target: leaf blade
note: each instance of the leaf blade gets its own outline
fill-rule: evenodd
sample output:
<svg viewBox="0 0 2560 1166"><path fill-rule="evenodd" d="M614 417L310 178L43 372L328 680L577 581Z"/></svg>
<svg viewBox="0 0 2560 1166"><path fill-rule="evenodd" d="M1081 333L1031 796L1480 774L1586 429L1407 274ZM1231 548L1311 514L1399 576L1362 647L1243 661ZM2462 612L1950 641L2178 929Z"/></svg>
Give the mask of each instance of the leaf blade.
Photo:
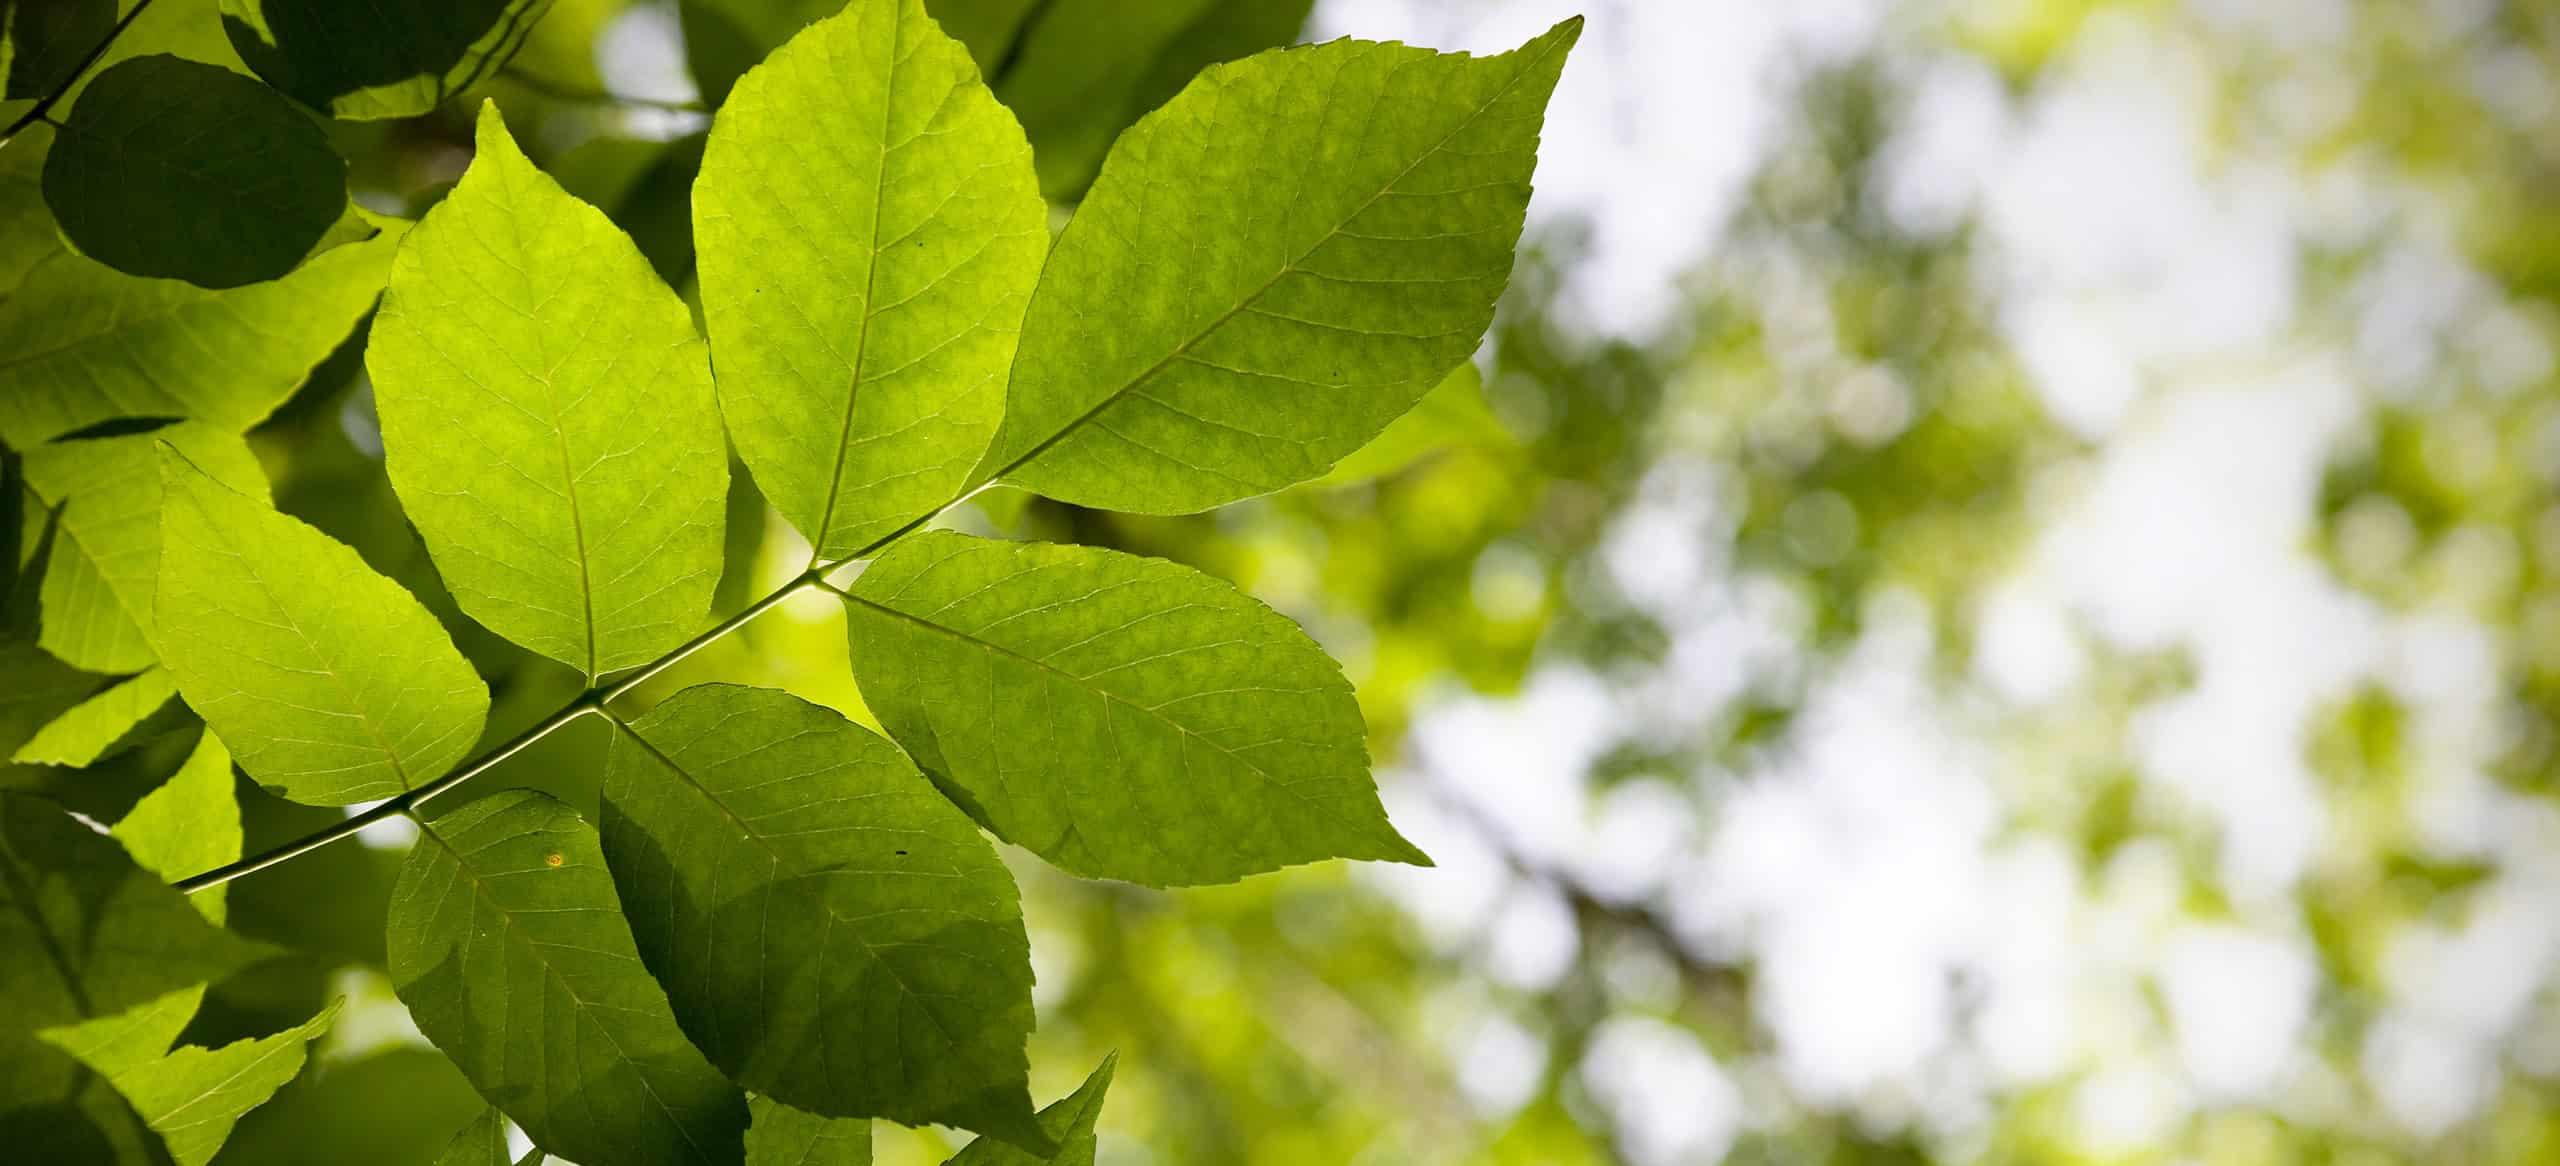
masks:
<svg viewBox="0 0 2560 1166"><path fill-rule="evenodd" d="M895 747L828 710L773 690L706 684L681 692L617 734L608 759L603 835L609 866L636 911L633 929L643 956L667 987L678 1017L715 1063L757 1093L820 1115L950 1124L1040 1142L1029 1101L1023 1042L1032 1025L1028 947L1012 878L970 821L944 801Z"/></svg>
<svg viewBox="0 0 2560 1166"><path fill-rule="evenodd" d="M11 757L17 763L80 767L93 763L130 730L164 706L176 693L175 685L165 670L154 667L90 697L41 729Z"/></svg>
<svg viewBox="0 0 2560 1166"><path fill-rule="evenodd" d="M222 24L231 45L260 77L309 106L345 120L371 120L418 116L495 72L507 62L553 0L378 0L361 8L327 0L221 0Z"/></svg>
<svg viewBox="0 0 2560 1166"><path fill-rule="evenodd" d="M367 352L391 480L456 600L474 619L522 646L580 668L590 677L647 662L690 635L705 620L720 571L727 461L705 350L688 313L619 228L534 167L511 139L493 103L482 104L478 154L453 193L419 223L398 255Z"/></svg>
<svg viewBox="0 0 2560 1166"><path fill-rule="evenodd" d="M869 1166L872 1161L872 1139L868 1119L827 1118L796 1109L760 1095L751 1098L750 1107L753 1118L746 1137L747 1166Z"/></svg>
<svg viewBox="0 0 2560 1166"><path fill-rule="evenodd" d="M439 776L462 758L481 732L488 708L487 688L434 619L409 593L374 572L350 549L256 499L231 491L170 450L163 453L162 549L155 614L164 661L188 703L223 740L249 775L293 800L328 806L392 796Z"/></svg>
<svg viewBox="0 0 2560 1166"><path fill-rule="evenodd" d="M1076 504L1150 514L1197 511L1315 478L1410 407L1475 348L1507 279L1525 211L1542 109L1581 25L1577 17L1510 53L1482 59L1351 40L1273 52L1212 69L1123 135L1051 256L1025 318L1004 423L974 479L999 479ZM1371 117L1357 134L1330 119L1383 108L1397 111L1392 121ZM1187 256L1169 279L1158 255Z"/></svg>
<svg viewBox="0 0 2560 1166"><path fill-rule="evenodd" d="M855 674L881 722L991 831L1075 873L1161 886L1222 882L1296 863L1343 857L1428 863L1387 821L1370 780L1363 720L1337 665L1289 620L1212 578L1168 562L1084 547L1003 543L929 531L898 542L845 592Z"/></svg>
<svg viewBox="0 0 2560 1166"><path fill-rule="evenodd" d="M1046 217L1021 129L982 83L965 47L942 33L919 0L859 0L807 28L737 83L714 124L693 201L706 321L719 359L721 408L760 487L824 557L842 557L958 494L998 423L1018 325L1047 247Z"/></svg>
<svg viewBox="0 0 2560 1166"><path fill-rule="evenodd" d="M1058 1144L1058 1149L1049 1155L1034 1155L1017 1147L981 1138L947 1161L945 1166L1094 1166L1097 1144L1094 1129L1106 1094L1116 1069L1117 1052L1110 1054L1075 1092L1040 1110L1039 1123Z"/></svg>
<svg viewBox="0 0 2560 1166"><path fill-rule="evenodd" d="M648 1164L738 1161L746 1104L680 1033L661 990L641 966L592 830L569 807L529 790L491 794L429 819L395 886L386 934L394 987L423 1030L491 1103L505 1109L539 1145L577 1160ZM550 1025L532 1033L509 1023L511 999L528 995L567 1028L565 1065L550 1040Z"/></svg>
<svg viewBox="0 0 2560 1166"><path fill-rule="evenodd" d="M164 1142L177 1166L206 1166L226 1141L240 1117L264 1102L299 1073L307 1058L307 1043L329 1029L341 1005L334 1000L307 1023L270 1036L240 1040L216 1049L182 1046L137 1058L121 1016L44 1030L41 1036L102 1074ZM191 998L199 989L178 994Z"/></svg>

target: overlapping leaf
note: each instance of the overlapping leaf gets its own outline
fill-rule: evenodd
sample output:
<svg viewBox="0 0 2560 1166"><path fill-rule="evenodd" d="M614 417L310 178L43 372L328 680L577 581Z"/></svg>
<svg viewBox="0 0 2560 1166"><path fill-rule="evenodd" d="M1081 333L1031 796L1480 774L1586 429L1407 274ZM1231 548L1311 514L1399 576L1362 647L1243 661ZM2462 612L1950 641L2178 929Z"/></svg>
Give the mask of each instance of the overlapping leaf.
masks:
<svg viewBox="0 0 2560 1166"><path fill-rule="evenodd" d="M705 350L686 309L604 214L566 194L520 152L493 105L483 103L478 130L479 153L455 190L417 225L398 257L367 352L392 481L462 610L505 637L593 676L647 662L698 630L719 577L727 463Z"/></svg>
<svg viewBox="0 0 2560 1166"><path fill-rule="evenodd" d="M611 746L602 826L606 853L631 914L641 953L666 987L681 1021L715 1063L752 1091L821 1115L944 1123L1041 1145L1028 1096L1024 1040L1032 1025L1028 949L1015 888L993 849L894 746L826 709L777 691L712 684L684 691L633 723Z"/></svg>
<svg viewBox="0 0 2560 1166"><path fill-rule="evenodd" d="M167 1047L179 1024L194 1010L193 991L176 994L185 1010L142 1005L147 1017L137 1023L129 1016L110 1017L45 1030L43 1037L101 1074L163 1140L176 1166L206 1166L226 1141L239 1117L267 1100L303 1069L308 1042L327 1030L340 1007L334 1001L304 1025L271 1036L237 1041L219 1048Z"/></svg>
<svg viewBox="0 0 2560 1166"><path fill-rule="evenodd" d="M870 1166L872 1155L871 1127L867 1120L816 1116L758 1095L750 1100L752 1121L746 1137L747 1166Z"/></svg>
<svg viewBox="0 0 2560 1166"><path fill-rule="evenodd" d="M68 250L43 206L39 177L52 142L51 128L37 124L0 149L0 385L0 439L21 450L99 422L132 417L189 417L236 433L269 415L342 340L377 297L406 223L388 219L366 219L379 233L369 240L325 251L280 280L215 292L180 281L130 276ZM146 11L126 37L179 6L164 2Z"/></svg>
<svg viewBox="0 0 2560 1166"><path fill-rule="evenodd" d="M28 449L24 460L26 483L39 503L58 510L55 542L42 586L41 644L63 660L91 671L114 673L136 671L157 660L150 640L159 555L162 493L156 448L164 442L225 487L264 499L268 483L254 455L238 435L199 422L181 421L140 432L48 442Z"/></svg>
<svg viewBox="0 0 2560 1166"><path fill-rule="evenodd" d="M981 82L965 48L940 31L919 0L853 0L840 14L812 25L743 78L724 104L711 134L693 201L705 317L717 355L721 405L740 452L766 495L827 557L846 555L955 497L997 427L1018 324L1047 247L1046 217L1022 132Z"/></svg>
<svg viewBox="0 0 2560 1166"><path fill-rule="evenodd" d="M278 89L334 117L359 120L408 117L420 115L503 67L550 6L552 0L369 0L361 5L340 0L221 0L223 28L242 60Z"/></svg>
<svg viewBox="0 0 2560 1166"><path fill-rule="evenodd" d="M111 1091L85 1092L80 1083L85 1071L75 1060L36 1039L35 1030L112 1016L176 992L197 989L274 952L216 927L154 873L139 866L117 843L74 820L53 805L25 795L0 793L0 1110L39 1100L71 1099L38 1119L13 1114L9 1128L21 1139L8 1148L34 1161L83 1160L73 1155L121 1149L117 1161L141 1161L145 1134Z"/></svg>
<svg viewBox="0 0 2560 1166"><path fill-rule="evenodd" d="M173 450L163 450L162 553L155 612L161 656L190 706L219 734L251 777L298 802L341 804L391 796L440 775L458 761L479 735L489 705L486 687L430 614L410 594L368 568L350 548L205 475Z"/></svg>
<svg viewBox="0 0 2560 1166"><path fill-rule="evenodd" d="M215 735L206 731L178 770L168 781L139 800L111 832L141 866L172 883L239 859L244 841L242 817L235 792L230 753ZM217 885L191 894L188 901L207 919L218 924L225 922L229 885Z"/></svg>
<svg viewBox="0 0 2560 1166"><path fill-rule="evenodd" d="M510 790L480 798L428 821L395 886L387 928L389 971L420 1029L461 1068L483 1095L517 1121L537 1144L572 1160L629 1166L740 1162L748 1115L744 1099L687 1041L668 1009L667 996L643 968L591 828L565 805L532 791Z"/></svg>
<svg viewBox="0 0 2560 1166"><path fill-rule="evenodd" d="M273 89L225 69L163 53L124 61L95 76L65 119L42 172L46 201L70 241L92 259L134 275L175 278L216 290L277 278L297 267L346 212L346 169L318 124Z"/></svg>
<svg viewBox="0 0 2560 1166"><path fill-rule="evenodd" d="M18 749L12 759L19 763L76 767L87 766L106 754L123 736L168 703L176 694L175 684L166 671L155 667L95 694L44 727Z"/></svg>
<svg viewBox="0 0 2560 1166"><path fill-rule="evenodd" d="M503 1117L499 1110L489 1107L476 1117L448 1142L434 1161L433 1166L513 1166L508 1151Z"/></svg>
<svg viewBox="0 0 2560 1166"><path fill-rule="evenodd" d="M978 473L1081 505L1153 513L1196 511L1317 477L1414 404L1475 348L1506 282L1525 209L1543 107L1580 27L1577 18L1500 57L1446 55L1395 44L1344 41L1271 53L1206 71L1183 93L1124 133L1049 259L1025 319L1002 428Z"/></svg>
<svg viewBox="0 0 2560 1166"><path fill-rule="evenodd" d="M1106 1057L1103 1062L1074 1093L1042 1109L1037 1118L1042 1129L1058 1144L1054 1152L1038 1155L1009 1144L981 1138L947 1161L946 1166L1094 1166L1097 1146L1094 1128L1116 1068L1117 1053Z"/></svg>
<svg viewBox="0 0 2560 1166"><path fill-rule="evenodd" d="M1339 667L1291 621L1219 581L1170 562L1082 547L997 542L929 531L902 541L870 566L846 596L852 657L865 697L899 741L992 831L1076 873L1156 885L1211 883L1330 857L1428 862L1388 825L1370 777L1362 717Z"/></svg>

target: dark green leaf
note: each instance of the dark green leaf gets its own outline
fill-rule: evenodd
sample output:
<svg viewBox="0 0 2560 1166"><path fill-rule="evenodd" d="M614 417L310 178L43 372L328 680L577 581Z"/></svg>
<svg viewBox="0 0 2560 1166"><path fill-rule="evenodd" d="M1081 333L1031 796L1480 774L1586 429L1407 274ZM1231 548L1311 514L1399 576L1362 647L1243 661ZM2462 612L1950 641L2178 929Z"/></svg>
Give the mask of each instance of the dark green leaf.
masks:
<svg viewBox="0 0 2560 1166"><path fill-rule="evenodd" d="M1506 283L1525 208L1543 108L1581 23L1573 19L1509 54L1484 59L1352 40L1269 53L1205 72L1182 94L1124 134L1048 261L1025 319L1001 432L976 477L996 477L1077 505L1152 513L1196 511L1317 477L1405 412L1474 350Z"/></svg>
<svg viewBox="0 0 2560 1166"><path fill-rule="evenodd" d="M870 1122L866 1119L829 1118L807 1113L757 1095L750 1100L752 1120L746 1139L747 1166L868 1166L872 1161Z"/></svg>
<svg viewBox="0 0 2560 1166"><path fill-rule="evenodd" d="M853 0L842 13L809 27L739 82L716 120L693 199L705 318L717 353L721 407L734 440L764 493L826 557L842 557L958 495L999 421L1016 331L1046 248L1045 209L1035 189L1029 148L1011 117L982 84L966 53L927 17L919 0Z"/></svg>
<svg viewBox="0 0 2560 1166"><path fill-rule="evenodd" d="M459 184L411 233L398 258L367 351L391 479L461 609L500 635L594 676L650 661L700 628L720 575L727 461L706 353L687 310L604 214L566 194L517 149L494 104L483 103L478 128L479 152Z"/></svg>
<svg viewBox="0 0 2560 1166"><path fill-rule="evenodd" d="M740 1162L748 1116L744 1100L688 1042L669 1012L666 995L642 965L591 828L566 806L531 791L511 790L481 798L428 820L396 884L387 929L389 971L422 1032L459 1065L483 1095L517 1121L538 1145L574 1160L623 1166Z"/></svg>
<svg viewBox="0 0 2560 1166"><path fill-rule="evenodd" d="M421 115L501 68L552 3L546 0L221 0L223 28L242 60L275 87L314 108L340 118L362 120Z"/></svg>
<svg viewBox="0 0 2560 1166"><path fill-rule="evenodd" d="M230 71L164 54L126 60L97 76L71 110L44 166L45 200L70 241L92 259L134 275L175 278L216 290L277 278L294 269L342 216L347 205L345 165L310 117L272 89Z"/></svg>
<svg viewBox="0 0 2560 1166"><path fill-rule="evenodd" d="M389 219L367 219L380 233L365 242L328 250L281 280L214 292L180 281L130 276L72 252L61 243L43 203L39 175L49 154L52 129L37 124L0 150L0 385L0 439L22 450L101 421L132 417L190 417L229 431L242 431L268 416L334 348L372 305L406 225ZM150 9L137 28L174 6L166 0Z"/></svg>
<svg viewBox="0 0 2560 1166"><path fill-rule="evenodd" d="M6 65L6 86L0 95L10 99L37 98L66 84L96 45L108 38L119 14L117 0L8 0L0 5L0 44L6 44L0 58Z"/></svg>
<svg viewBox="0 0 2560 1166"><path fill-rule="evenodd" d="M451 1063L435 1050L413 1046L398 1046L353 1060L328 1063L280 1091L274 1100L245 1116L216 1162L223 1166L428 1166L456 1127L486 1106Z"/></svg>
<svg viewBox="0 0 2560 1166"><path fill-rule="evenodd" d="M602 823L607 856L632 913L641 952L667 988L679 1018L712 1060L747 1088L815 1114L955 1125L1036 1144L1023 1043L1033 1024L1027 942L1012 878L972 823L943 800L894 746L833 712L778 691L708 684L680 693L637 720L611 746Z"/></svg>
<svg viewBox="0 0 2560 1166"><path fill-rule="evenodd" d="M256 499L231 490L163 447L163 539L156 607L161 655L190 706L219 734L251 777L296 801L337 805L387 797L437 777L461 759L478 737L489 704L486 687L428 612L410 594L366 567L354 551Z"/></svg>
<svg viewBox="0 0 2560 1166"><path fill-rule="evenodd" d="M1213 883L1329 857L1428 862L1388 824L1371 781L1362 716L1338 665L1289 620L1216 579L1173 563L1083 547L998 542L929 531L902 541L870 566L846 597L852 657L865 697L886 726L946 788L995 833L1079 874L1157 885Z"/></svg>
<svg viewBox="0 0 2560 1166"><path fill-rule="evenodd" d="M1010 1145L980 1138L947 1162L946 1166L1094 1166L1097 1147L1094 1128L1116 1067L1117 1053L1106 1057L1103 1062L1075 1092L1041 1110L1038 1119L1044 1131L1059 1144L1053 1155L1035 1155Z"/></svg>

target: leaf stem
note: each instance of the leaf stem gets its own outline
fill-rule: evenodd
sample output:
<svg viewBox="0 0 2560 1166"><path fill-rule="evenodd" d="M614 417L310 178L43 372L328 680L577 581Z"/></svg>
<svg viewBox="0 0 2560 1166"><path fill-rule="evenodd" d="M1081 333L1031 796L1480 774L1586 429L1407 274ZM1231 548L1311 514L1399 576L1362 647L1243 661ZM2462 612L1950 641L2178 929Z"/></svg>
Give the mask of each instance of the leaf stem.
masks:
<svg viewBox="0 0 2560 1166"><path fill-rule="evenodd" d="M139 0L62 80L52 91L38 98L31 108L0 131L0 145L5 145L30 125L43 121L58 127L61 123L49 117L50 111L89 70L94 67L112 45L141 14L152 5L153 0Z"/></svg>

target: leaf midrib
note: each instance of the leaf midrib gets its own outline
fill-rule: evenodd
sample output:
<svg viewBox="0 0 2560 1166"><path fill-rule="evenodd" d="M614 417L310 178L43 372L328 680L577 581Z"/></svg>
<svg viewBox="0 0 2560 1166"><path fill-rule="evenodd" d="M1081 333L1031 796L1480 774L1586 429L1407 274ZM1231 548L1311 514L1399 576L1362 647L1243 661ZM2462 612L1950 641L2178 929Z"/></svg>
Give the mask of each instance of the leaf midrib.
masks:
<svg viewBox="0 0 2560 1166"><path fill-rule="evenodd" d="M832 536L832 519L842 494L843 476L854 434L854 424L867 350L868 332L878 313L876 302L877 279L883 256L879 248L880 226L884 212L890 132L897 93L897 80L905 7L904 2L891 5L892 16L888 37L888 61L883 80L882 114L873 184L873 209L867 246L870 252L863 296L863 312L848 368L844 416L828 485L828 494L813 536L815 554L823 550Z"/></svg>

